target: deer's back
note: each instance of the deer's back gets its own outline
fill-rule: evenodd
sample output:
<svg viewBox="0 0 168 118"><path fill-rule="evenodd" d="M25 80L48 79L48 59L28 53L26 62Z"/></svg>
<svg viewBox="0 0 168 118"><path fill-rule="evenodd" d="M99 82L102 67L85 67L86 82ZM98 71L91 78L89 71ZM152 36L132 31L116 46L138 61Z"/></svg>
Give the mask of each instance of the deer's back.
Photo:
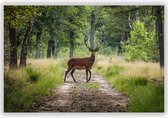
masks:
<svg viewBox="0 0 168 118"><path fill-rule="evenodd" d="M89 68L92 64L90 63L93 63L89 57L85 57L87 58L73 58L68 61L68 67L78 69L82 69Z"/></svg>

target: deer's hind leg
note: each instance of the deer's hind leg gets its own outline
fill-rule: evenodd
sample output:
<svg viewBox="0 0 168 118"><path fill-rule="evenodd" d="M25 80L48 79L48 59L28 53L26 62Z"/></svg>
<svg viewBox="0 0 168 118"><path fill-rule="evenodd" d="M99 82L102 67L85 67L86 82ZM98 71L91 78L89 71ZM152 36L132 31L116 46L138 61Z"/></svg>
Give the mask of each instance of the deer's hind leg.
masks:
<svg viewBox="0 0 168 118"><path fill-rule="evenodd" d="M66 72L65 71L64 83L66 81L66 77L69 72L72 68L68 68Z"/></svg>
<svg viewBox="0 0 168 118"><path fill-rule="evenodd" d="M76 81L73 75L73 74L75 70L76 69L72 69L71 73L70 73L75 83L76 83Z"/></svg>

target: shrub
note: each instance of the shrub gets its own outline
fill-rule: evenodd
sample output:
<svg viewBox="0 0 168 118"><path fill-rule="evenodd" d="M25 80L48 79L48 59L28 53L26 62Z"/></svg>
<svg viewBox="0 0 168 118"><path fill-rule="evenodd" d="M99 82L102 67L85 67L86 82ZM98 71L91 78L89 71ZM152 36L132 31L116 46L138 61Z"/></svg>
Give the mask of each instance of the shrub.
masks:
<svg viewBox="0 0 168 118"><path fill-rule="evenodd" d="M131 31L131 35L130 39L129 39L127 44L124 45L125 53L124 51L124 56L127 61L132 61L139 60L148 61L153 60L158 58L155 56L158 56L158 52L156 44L156 38L155 33L156 35L155 31L149 32L151 31L147 31L146 27L145 29L145 24L142 22L138 21L133 24L133 31Z"/></svg>

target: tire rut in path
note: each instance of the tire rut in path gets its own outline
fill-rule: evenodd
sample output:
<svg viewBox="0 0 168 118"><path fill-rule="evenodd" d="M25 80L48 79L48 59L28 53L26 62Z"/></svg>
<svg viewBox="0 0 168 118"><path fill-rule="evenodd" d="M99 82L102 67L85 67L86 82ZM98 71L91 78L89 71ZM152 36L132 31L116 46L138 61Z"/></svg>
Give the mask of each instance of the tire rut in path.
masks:
<svg viewBox="0 0 168 118"><path fill-rule="evenodd" d="M76 78L77 83L74 83L72 78L71 78L70 74L68 74L66 79L66 83L60 87L52 90L52 95L48 97L45 98L40 104L32 106L32 108L28 111L35 112L120 112L125 111L128 105L129 99L126 95L117 91L109 85L107 81L105 80L100 76L93 72L91 80L88 82L92 83L95 82L100 84L98 85L100 85L98 89L94 89L87 86L86 80L85 71L80 71L76 70L74 74L75 80Z"/></svg>

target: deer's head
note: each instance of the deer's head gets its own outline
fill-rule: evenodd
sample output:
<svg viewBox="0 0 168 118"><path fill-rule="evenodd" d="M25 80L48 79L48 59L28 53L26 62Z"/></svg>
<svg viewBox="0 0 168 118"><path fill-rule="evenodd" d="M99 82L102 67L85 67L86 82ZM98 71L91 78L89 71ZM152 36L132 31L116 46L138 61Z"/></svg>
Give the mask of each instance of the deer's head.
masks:
<svg viewBox="0 0 168 118"><path fill-rule="evenodd" d="M100 41L100 44L94 49L90 48L87 44L86 42L88 41L85 39L84 42L85 45L89 50L92 54L92 55L96 55L94 54L99 51L100 48L104 42L104 41L103 37Z"/></svg>

